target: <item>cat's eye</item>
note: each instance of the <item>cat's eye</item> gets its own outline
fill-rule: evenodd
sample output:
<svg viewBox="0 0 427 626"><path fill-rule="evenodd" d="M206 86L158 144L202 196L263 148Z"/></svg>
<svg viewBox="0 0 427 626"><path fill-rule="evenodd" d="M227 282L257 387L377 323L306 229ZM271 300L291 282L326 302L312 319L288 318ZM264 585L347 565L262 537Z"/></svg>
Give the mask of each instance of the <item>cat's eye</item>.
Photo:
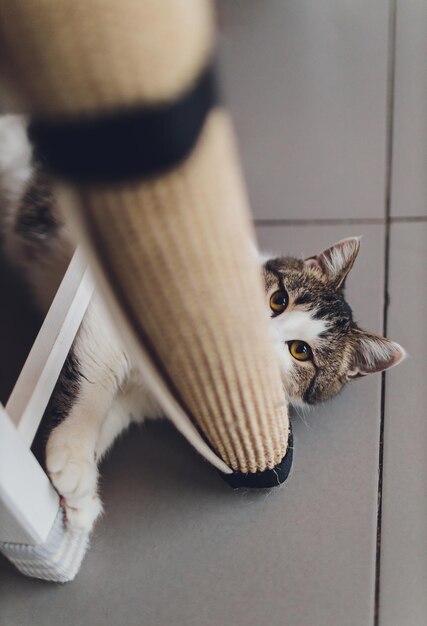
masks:
<svg viewBox="0 0 427 626"><path fill-rule="evenodd" d="M289 300L286 290L282 288L282 289L276 291L271 295L270 300L270 307L274 314L278 315L284 312L287 307Z"/></svg>
<svg viewBox="0 0 427 626"><path fill-rule="evenodd" d="M308 361L313 359L313 355L310 346L306 343L302 341L298 340L293 340L289 342L288 341L288 345L290 353L296 360L303 361Z"/></svg>

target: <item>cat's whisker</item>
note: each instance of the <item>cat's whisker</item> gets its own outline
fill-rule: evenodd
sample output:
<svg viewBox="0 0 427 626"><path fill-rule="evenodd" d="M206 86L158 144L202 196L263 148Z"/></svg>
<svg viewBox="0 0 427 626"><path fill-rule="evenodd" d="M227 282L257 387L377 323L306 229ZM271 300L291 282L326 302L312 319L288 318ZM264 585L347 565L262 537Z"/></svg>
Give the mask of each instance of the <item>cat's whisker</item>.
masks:
<svg viewBox="0 0 427 626"><path fill-rule="evenodd" d="M302 412L299 411L297 406L293 405L293 408L296 413L301 420L304 425L307 429L310 429L311 427L309 423L306 418L307 417L303 414L304 410L304 407L298 407L300 408Z"/></svg>

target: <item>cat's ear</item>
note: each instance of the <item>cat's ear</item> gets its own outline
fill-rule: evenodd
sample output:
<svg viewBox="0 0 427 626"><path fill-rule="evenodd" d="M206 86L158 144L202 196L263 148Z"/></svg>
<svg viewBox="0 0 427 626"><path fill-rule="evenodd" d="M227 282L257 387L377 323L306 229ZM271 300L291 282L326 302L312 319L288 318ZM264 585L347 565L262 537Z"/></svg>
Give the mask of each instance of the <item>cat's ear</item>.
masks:
<svg viewBox="0 0 427 626"><path fill-rule="evenodd" d="M305 259L305 264L309 267L316 268L326 275L330 279L335 283L336 288L342 288L345 280L352 267L360 249L360 237L352 237L340 241L328 248L318 255Z"/></svg>
<svg viewBox="0 0 427 626"><path fill-rule="evenodd" d="M398 364L405 358L406 354L403 348L398 344L388 339L357 328L353 330L355 341L355 349L353 357L353 361L347 373L347 378L352 379L372 373L383 371L392 367Z"/></svg>

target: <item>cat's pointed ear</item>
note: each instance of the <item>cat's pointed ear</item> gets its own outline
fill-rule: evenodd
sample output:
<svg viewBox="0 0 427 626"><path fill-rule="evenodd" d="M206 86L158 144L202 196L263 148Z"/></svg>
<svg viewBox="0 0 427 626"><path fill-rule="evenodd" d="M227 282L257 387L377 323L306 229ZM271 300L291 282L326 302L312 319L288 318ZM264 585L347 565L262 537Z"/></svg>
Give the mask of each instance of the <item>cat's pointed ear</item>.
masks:
<svg viewBox="0 0 427 626"><path fill-rule="evenodd" d="M360 237L352 237L340 241L328 248L318 255L305 259L305 264L309 267L316 268L326 275L330 279L334 282L337 288L341 288L344 284L346 278L352 267L360 249Z"/></svg>
<svg viewBox="0 0 427 626"><path fill-rule="evenodd" d="M353 360L347 373L347 378L352 379L372 373L384 371L398 364L406 357L406 353L400 345L388 339L357 328L358 329L354 329L355 347Z"/></svg>

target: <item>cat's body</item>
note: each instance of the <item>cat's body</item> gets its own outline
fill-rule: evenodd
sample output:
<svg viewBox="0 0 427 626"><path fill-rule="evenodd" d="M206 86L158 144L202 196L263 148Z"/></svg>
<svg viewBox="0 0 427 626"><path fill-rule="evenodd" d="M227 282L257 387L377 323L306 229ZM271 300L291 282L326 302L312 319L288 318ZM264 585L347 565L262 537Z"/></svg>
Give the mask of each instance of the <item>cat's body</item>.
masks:
<svg viewBox="0 0 427 626"><path fill-rule="evenodd" d="M335 395L350 378L391 367L403 358L404 353L398 344L360 330L353 321L351 310L343 297L343 284L359 251L359 240L355 238L340 242L316 257L300 260L284 257L269 260L262 266L268 309L271 317L272 345L278 354L288 395L293 404L313 404ZM86 313L48 407L54 426L46 445L46 466L53 483L64 500L69 524L75 528L89 529L101 511L101 503L97 493L98 463L118 435L133 421L159 416L161 412L145 387L142 378L126 353L99 296L95 294ZM0 229L4 251L10 260L21 269L42 311L46 312L63 276L74 249L69 233L55 206L50 183L43 171L32 163L32 152L26 137L25 120L17 116L0 117Z"/></svg>

